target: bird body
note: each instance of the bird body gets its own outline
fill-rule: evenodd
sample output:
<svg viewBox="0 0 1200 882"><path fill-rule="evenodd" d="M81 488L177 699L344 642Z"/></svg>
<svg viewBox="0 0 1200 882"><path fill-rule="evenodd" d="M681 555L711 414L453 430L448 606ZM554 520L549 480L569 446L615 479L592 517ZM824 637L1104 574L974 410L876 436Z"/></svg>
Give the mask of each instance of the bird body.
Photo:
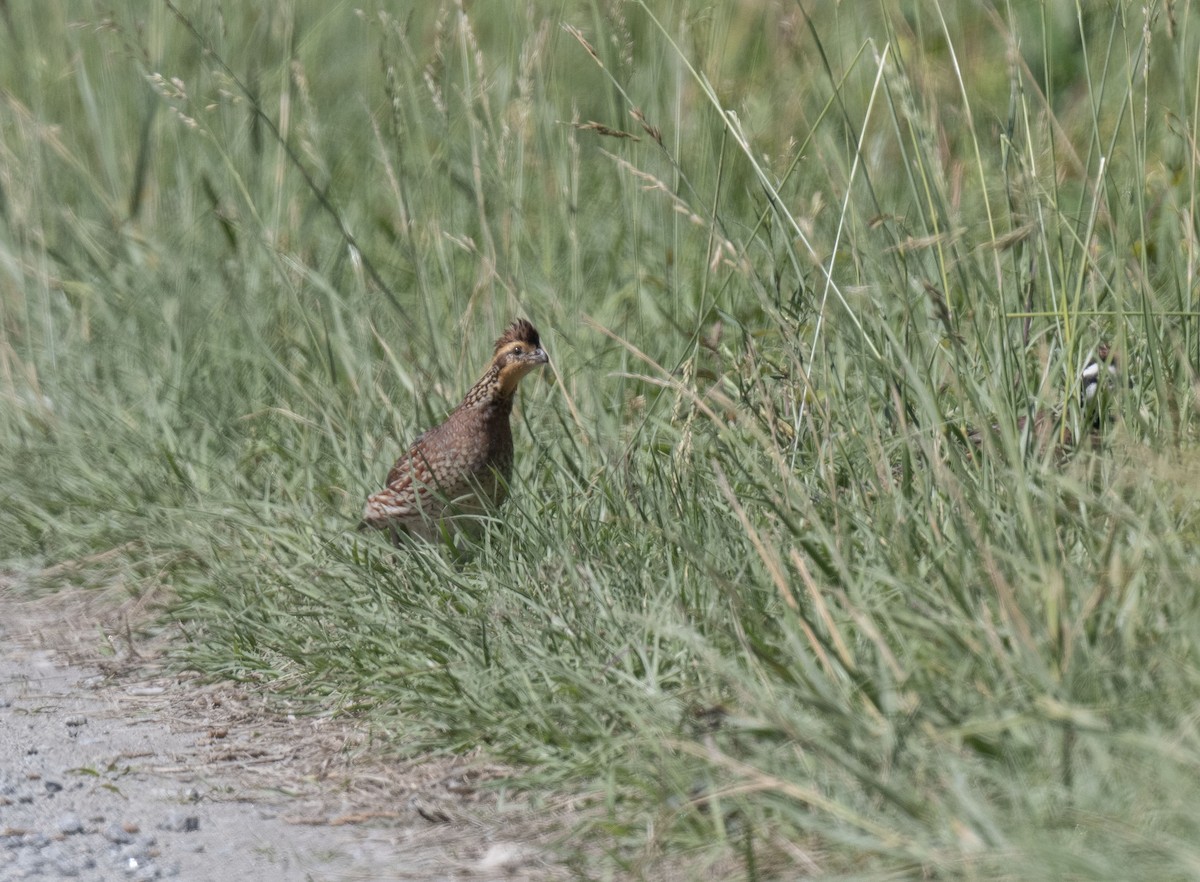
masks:
<svg viewBox="0 0 1200 882"><path fill-rule="evenodd" d="M432 540L444 531L467 527L482 514L505 501L513 464L513 443L510 420L514 396L521 379L533 369L549 363L536 330L526 319L515 321L496 342L493 358L483 375L444 422L419 436L389 471L385 487L367 498L360 527L387 530L395 542L405 533Z"/></svg>

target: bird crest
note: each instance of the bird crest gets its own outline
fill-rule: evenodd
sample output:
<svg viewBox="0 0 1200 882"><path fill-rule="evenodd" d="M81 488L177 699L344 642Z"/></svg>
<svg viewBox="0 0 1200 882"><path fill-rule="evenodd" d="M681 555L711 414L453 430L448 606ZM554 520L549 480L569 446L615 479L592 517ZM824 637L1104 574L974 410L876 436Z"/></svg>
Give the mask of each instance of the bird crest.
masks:
<svg viewBox="0 0 1200 882"><path fill-rule="evenodd" d="M541 348L540 339L537 331L531 323L524 319L518 319L511 324L495 343L494 353L498 353L505 346L514 342L519 342L527 344L535 348Z"/></svg>

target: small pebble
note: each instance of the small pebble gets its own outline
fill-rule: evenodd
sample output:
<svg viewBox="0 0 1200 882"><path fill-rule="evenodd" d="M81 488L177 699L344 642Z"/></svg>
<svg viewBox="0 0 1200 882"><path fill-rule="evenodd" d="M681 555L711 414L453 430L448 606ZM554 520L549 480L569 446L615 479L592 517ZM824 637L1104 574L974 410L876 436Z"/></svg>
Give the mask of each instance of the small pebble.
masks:
<svg viewBox="0 0 1200 882"><path fill-rule="evenodd" d="M126 844L120 849L118 854L122 861L129 862L130 867L134 864L140 866L146 863L148 859L143 848L135 844Z"/></svg>
<svg viewBox="0 0 1200 882"><path fill-rule="evenodd" d="M199 818L193 815L184 815L180 813L172 811L167 816L159 825L159 829L165 830L171 832L195 832L199 830L200 825Z"/></svg>
<svg viewBox="0 0 1200 882"><path fill-rule="evenodd" d="M121 826L116 824L110 824L104 829L103 834L106 839L115 844L127 844L133 842L133 836Z"/></svg>
<svg viewBox="0 0 1200 882"><path fill-rule="evenodd" d="M68 716L64 721L65 725L69 728L78 728L87 724L87 720L85 716L80 715Z"/></svg>
<svg viewBox="0 0 1200 882"><path fill-rule="evenodd" d="M80 868L73 862L66 859L55 861L55 868L61 878L73 878L80 876Z"/></svg>
<svg viewBox="0 0 1200 882"><path fill-rule="evenodd" d="M46 862L39 853L29 852L24 852L18 856L17 879L26 878L41 874Z"/></svg>
<svg viewBox="0 0 1200 882"><path fill-rule="evenodd" d="M133 687L126 689L127 694L134 696L156 696L162 694L166 691L164 687Z"/></svg>
<svg viewBox="0 0 1200 882"><path fill-rule="evenodd" d="M48 794L54 794L59 792L63 789L63 785L58 782L48 780L43 783Z"/></svg>
<svg viewBox="0 0 1200 882"><path fill-rule="evenodd" d="M56 843L52 843L42 850L41 856L45 861L54 863L66 861L67 856L62 845Z"/></svg>
<svg viewBox="0 0 1200 882"><path fill-rule="evenodd" d="M58 831L66 835L70 835L82 833L84 829L84 823L78 816L72 815L65 815L59 819L57 827Z"/></svg>

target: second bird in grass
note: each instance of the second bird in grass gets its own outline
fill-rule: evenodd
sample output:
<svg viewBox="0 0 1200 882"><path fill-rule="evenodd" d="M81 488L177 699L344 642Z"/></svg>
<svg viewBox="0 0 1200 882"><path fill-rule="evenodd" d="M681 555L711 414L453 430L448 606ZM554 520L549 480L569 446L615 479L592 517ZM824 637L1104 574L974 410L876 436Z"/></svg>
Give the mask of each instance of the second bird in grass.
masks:
<svg viewBox="0 0 1200 882"><path fill-rule="evenodd" d="M493 357L485 373L443 423L419 436L389 471L385 488L367 498L360 528L385 529L397 543L405 532L429 540L471 526L470 521L505 500L513 464L513 444L510 419L514 395L521 379L533 369L549 363L535 327L523 318L512 323L496 342Z"/></svg>
<svg viewBox="0 0 1200 882"><path fill-rule="evenodd" d="M1112 399L1118 384L1119 372L1116 355L1106 345L1100 344L1078 376L1078 391L1082 428L1093 443L1098 443L1106 424L1110 420L1114 406ZM1076 439L1065 421L1066 415L1062 410L1037 410L1032 416L1032 424L1028 415L1018 417L1015 424L1019 435L1024 435L1027 430L1038 451L1055 450L1063 454L1085 439ZM985 433L977 429L969 429L965 435L976 447L983 447L985 440ZM991 434L996 435L999 427L993 425Z"/></svg>

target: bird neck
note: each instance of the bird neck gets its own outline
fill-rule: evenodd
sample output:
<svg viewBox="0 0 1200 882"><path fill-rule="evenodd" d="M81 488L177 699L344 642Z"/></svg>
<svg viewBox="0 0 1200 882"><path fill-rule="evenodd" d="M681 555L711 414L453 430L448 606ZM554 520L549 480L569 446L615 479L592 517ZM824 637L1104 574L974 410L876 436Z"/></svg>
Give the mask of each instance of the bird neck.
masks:
<svg viewBox="0 0 1200 882"><path fill-rule="evenodd" d="M494 364L469 391L460 405L460 409L477 409L493 417L506 417L512 411L514 384L510 387L503 382L500 365Z"/></svg>

